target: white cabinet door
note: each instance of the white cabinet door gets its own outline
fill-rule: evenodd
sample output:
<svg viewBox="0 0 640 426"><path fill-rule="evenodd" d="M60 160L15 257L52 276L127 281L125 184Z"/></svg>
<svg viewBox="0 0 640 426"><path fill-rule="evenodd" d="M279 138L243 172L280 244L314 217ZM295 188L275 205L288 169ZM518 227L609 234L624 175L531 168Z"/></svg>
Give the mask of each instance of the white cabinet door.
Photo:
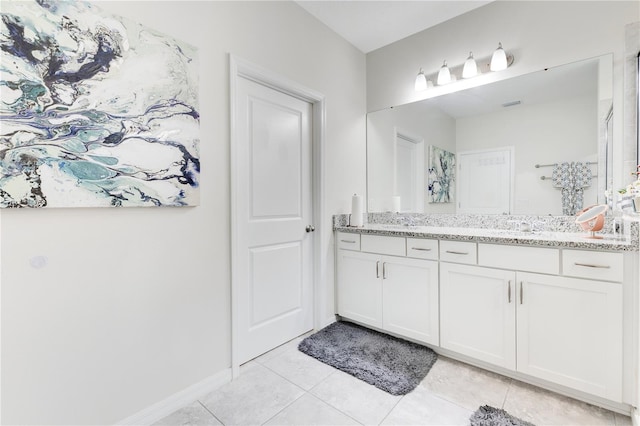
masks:
<svg viewBox="0 0 640 426"><path fill-rule="evenodd" d="M438 283L438 261L432 261L413 259L383 257L383 328L388 331L429 344L439 345Z"/></svg>
<svg viewBox="0 0 640 426"><path fill-rule="evenodd" d="M511 271L498 270L466 265L453 264L442 262L440 266L440 338L442 347L490 363L506 368L515 369L516 356L515 351L515 308L516 304L515 273Z"/></svg>
<svg viewBox="0 0 640 426"><path fill-rule="evenodd" d="M523 273L517 273L518 291L517 321L518 341L518 371L615 401L621 401L622 359L622 291L621 284L562 277Z"/></svg>
<svg viewBox="0 0 640 426"><path fill-rule="evenodd" d="M337 253L337 280L338 314L358 322L380 328L382 327L382 263L379 256L370 254L340 249Z"/></svg>

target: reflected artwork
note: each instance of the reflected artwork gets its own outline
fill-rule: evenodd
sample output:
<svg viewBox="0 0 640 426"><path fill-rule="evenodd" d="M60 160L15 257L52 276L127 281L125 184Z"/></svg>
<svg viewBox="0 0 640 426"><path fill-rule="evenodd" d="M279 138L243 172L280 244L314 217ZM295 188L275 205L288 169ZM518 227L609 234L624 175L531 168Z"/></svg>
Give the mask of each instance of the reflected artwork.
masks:
<svg viewBox="0 0 640 426"><path fill-rule="evenodd" d="M455 154L430 144L429 151L428 182L428 191L429 203L448 203L453 202L455 185Z"/></svg>
<svg viewBox="0 0 640 426"><path fill-rule="evenodd" d="M198 205L200 177L197 52L194 47L128 20L106 14L91 4L78 1L39 0L31 2L3 2L0 29L0 208L180 206Z"/></svg>

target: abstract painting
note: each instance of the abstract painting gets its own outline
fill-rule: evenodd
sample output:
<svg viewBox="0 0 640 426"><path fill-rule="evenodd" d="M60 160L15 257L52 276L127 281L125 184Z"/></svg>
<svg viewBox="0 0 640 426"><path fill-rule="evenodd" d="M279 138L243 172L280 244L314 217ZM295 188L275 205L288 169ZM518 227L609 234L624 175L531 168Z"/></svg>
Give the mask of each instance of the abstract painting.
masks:
<svg viewBox="0 0 640 426"><path fill-rule="evenodd" d="M455 154L432 145L429 148L428 185L428 189L429 203L448 203L453 202L455 185Z"/></svg>
<svg viewBox="0 0 640 426"><path fill-rule="evenodd" d="M0 208L180 206L198 205L200 176L197 50L191 46L131 21L104 13L93 5L80 1L39 0L35 1L2 1L0 30Z"/></svg>

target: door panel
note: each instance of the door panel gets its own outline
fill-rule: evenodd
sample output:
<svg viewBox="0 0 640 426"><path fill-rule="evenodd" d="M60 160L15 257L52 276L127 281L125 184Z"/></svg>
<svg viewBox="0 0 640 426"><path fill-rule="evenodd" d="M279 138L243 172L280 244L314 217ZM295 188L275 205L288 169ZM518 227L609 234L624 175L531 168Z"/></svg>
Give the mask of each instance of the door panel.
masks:
<svg viewBox="0 0 640 426"><path fill-rule="evenodd" d="M313 234L305 231L306 225L313 225L312 208L312 106L307 102L244 78L238 78L236 100L236 186L237 272L236 283L238 315L238 361L243 363L312 329L313 325L313 267L312 260Z"/></svg>
<svg viewBox="0 0 640 426"><path fill-rule="evenodd" d="M515 272L440 262L440 338L442 347L506 368L515 369L516 364L515 343L515 291L513 287L515 279Z"/></svg>
<svg viewBox="0 0 640 426"><path fill-rule="evenodd" d="M249 169L251 173L251 202L252 219L260 219L266 217L300 217L302 213L302 165L301 158L304 140L300 137L303 120L302 112L257 98L250 98L250 123L251 127L250 150L251 165Z"/></svg>
<svg viewBox="0 0 640 426"><path fill-rule="evenodd" d="M396 333L430 344L439 345L438 280L438 261L383 257L383 329Z"/></svg>
<svg viewBox="0 0 640 426"><path fill-rule="evenodd" d="M518 371L616 401L621 401L622 361L622 304L622 289L620 283L615 283L523 273L517 273L518 286Z"/></svg>

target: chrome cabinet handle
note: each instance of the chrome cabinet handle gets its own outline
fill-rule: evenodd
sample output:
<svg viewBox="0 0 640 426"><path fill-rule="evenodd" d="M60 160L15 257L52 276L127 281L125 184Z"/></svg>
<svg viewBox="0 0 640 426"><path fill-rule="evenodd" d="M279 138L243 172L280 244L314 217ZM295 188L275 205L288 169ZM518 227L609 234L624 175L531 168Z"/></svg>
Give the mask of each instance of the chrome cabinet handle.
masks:
<svg viewBox="0 0 640 426"><path fill-rule="evenodd" d="M520 303L522 306L523 302L523 281L520 281Z"/></svg>
<svg viewBox="0 0 640 426"><path fill-rule="evenodd" d="M428 248L413 247L410 249L414 250L421 251L430 251L433 249Z"/></svg>
<svg viewBox="0 0 640 426"><path fill-rule="evenodd" d="M609 265L603 265L589 264L574 262L574 265L579 266L593 268L611 269Z"/></svg>
<svg viewBox="0 0 640 426"><path fill-rule="evenodd" d="M468 252L464 252L454 251L446 250L446 253L460 255L466 255L470 254Z"/></svg>
<svg viewBox="0 0 640 426"><path fill-rule="evenodd" d="M380 261L377 261L376 264L376 278L380 278L379 271L379 267Z"/></svg>
<svg viewBox="0 0 640 426"><path fill-rule="evenodd" d="M341 239L340 241L344 243L351 243L355 244L357 242L353 240L347 240Z"/></svg>
<svg viewBox="0 0 640 426"><path fill-rule="evenodd" d="M510 304L512 299L511 280L509 280L508 283L508 303Z"/></svg>
<svg viewBox="0 0 640 426"><path fill-rule="evenodd" d="M386 279L387 278L386 271L386 262L383 262L383 279Z"/></svg>
<svg viewBox="0 0 640 426"><path fill-rule="evenodd" d="M315 227L311 225L308 225L305 229L307 233L313 232L315 231Z"/></svg>

